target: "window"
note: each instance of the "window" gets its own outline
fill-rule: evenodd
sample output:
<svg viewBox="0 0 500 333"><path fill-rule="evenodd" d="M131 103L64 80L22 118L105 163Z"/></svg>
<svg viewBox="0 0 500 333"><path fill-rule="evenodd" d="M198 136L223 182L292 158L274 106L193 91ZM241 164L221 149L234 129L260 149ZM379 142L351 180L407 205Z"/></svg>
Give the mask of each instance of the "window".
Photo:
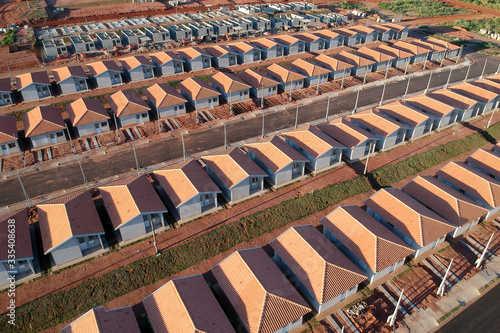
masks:
<svg viewBox="0 0 500 333"><path fill-rule="evenodd" d="M9 143L8 146L10 148L15 148L16 146L16 144L14 143Z"/></svg>
<svg viewBox="0 0 500 333"><path fill-rule="evenodd" d="M244 95L248 95L248 91L246 91L248 90L244 91Z"/></svg>
<svg viewBox="0 0 500 333"><path fill-rule="evenodd" d="M179 109L184 109L184 105L179 105Z"/></svg>
<svg viewBox="0 0 500 333"><path fill-rule="evenodd" d="M62 137L64 134L62 131L61 132L57 132L56 135L58 137Z"/></svg>
<svg viewBox="0 0 500 333"><path fill-rule="evenodd" d="M106 127L107 126L107 122L103 121L105 122L101 122L101 127Z"/></svg>
<svg viewBox="0 0 500 333"><path fill-rule="evenodd" d="M142 118L146 118L148 115L148 113L142 113Z"/></svg>
<svg viewBox="0 0 500 333"><path fill-rule="evenodd" d="M77 238L80 244L84 244L86 242L84 237L79 237Z"/></svg>
<svg viewBox="0 0 500 333"><path fill-rule="evenodd" d="M296 162L294 162L293 165L293 169L299 168L300 167L300 163Z"/></svg>
<svg viewBox="0 0 500 333"><path fill-rule="evenodd" d="M100 128L100 127L99 123L96 123L94 124L96 129Z"/></svg>
<svg viewBox="0 0 500 333"><path fill-rule="evenodd" d="M174 111L177 111L178 110L178 106L174 106Z"/></svg>

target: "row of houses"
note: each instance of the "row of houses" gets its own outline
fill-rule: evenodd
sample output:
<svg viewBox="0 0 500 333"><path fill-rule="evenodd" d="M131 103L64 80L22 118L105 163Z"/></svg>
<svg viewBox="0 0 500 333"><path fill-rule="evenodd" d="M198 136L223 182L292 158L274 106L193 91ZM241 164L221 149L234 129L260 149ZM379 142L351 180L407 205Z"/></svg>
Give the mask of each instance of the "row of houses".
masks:
<svg viewBox="0 0 500 333"><path fill-rule="evenodd" d="M401 188L383 188L364 201L364 207L354 205L338 207L320 221L322 225L317 228L312 225L293 226L270 242L271 256L261 247L236 251L210 270L216 282L201 275L190 276L171 280L141 301L154 332L176 332L187 330L210 332L236 332L234 327L247 332L287 332L301 325L307 312L322 313L357 292L361 285L378 281L403 265L407 258L415 258L434 248L448 237L455 238L477 224L481 218L500 212L500 149L497 143L493 150L478 150L467 158L466 162L451 162L438 171L436 176L418 176ZM124 313L128 314L127 321L135 328L133 312L128 308L107 311L96 307L67 326L62 332L79 332L80 324L90 318L96 322L103 317L120 319Z"/></svg>

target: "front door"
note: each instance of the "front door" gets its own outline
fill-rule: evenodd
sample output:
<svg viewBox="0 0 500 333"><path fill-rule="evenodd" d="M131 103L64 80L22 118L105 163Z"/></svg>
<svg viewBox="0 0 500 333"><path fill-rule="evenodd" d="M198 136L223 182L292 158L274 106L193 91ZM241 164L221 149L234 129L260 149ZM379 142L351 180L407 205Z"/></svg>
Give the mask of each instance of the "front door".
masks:
<svg viewBox="0 0 500 333"><path fill-rule="evenodd" d="M95 127L96 131L97 134L101 134L101 130L100 125L99 123L95 123Z"/></svg>
<svg viewBox="0 0 500 333"><path fill-rule="evenodd" d="M49 136L50 136L50 140L52 144L56 144L57 143L54 133L50 133Z"/></svg>
<svg viewBox="0 0 500 333"><path fill-rule="evenodd" d="M142 123L141 119L141 115L140 114L136 114L136 120L137 124L141 124Z"/></svg>
<svg viewBox="0 0 500 333"><path fill-rule="evenodd" d="M213 107L212 99L210 97L208 100L209 107Z"/></svg>
<svg viewBox="0 0 500 333"><path fill-rule="evenodd" d="M179 115L178 106L174 106L174 116L178 116Z"/></svg>
<svg viewBox="0 0 500 333"><path fill-rule="evenodd" d="M243 99L243 93L241 90L239 94L240 96L240 101L244 100Z"/></svg>
<svg viewBox="0 0 500 333"><path fill-rule="evenodd" d="M271 96L272 94L272 90L270 87L268 90L268 96Z"/></svg>
<svg viewBox="0 0 500 333"><path fill-rule="evenodd" d="M3 153L4 157L5 156L9 155L9 152L6 145L1 145L1 149Z"/></svg>

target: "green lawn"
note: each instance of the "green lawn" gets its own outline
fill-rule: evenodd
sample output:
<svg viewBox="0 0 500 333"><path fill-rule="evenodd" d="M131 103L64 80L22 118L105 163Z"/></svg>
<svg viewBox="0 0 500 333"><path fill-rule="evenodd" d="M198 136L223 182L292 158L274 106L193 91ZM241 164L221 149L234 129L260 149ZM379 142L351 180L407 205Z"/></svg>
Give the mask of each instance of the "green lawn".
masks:
<svg viewBox="0 0 500 333"><path fill-rule="evenodd" d="M131 1L129 0L105 0L103 1L87 2L68 5L61 6L64 8L73 9L75 9L89 7L94 7L99 6L110 5L126 3L131 3Z"/></svg>
<svg viewBox="0 0 500 333"><path fill-rule="evenodd" d="M484 7L495 9L500 9L500 4L499 0L458 0L458 1L470 3Z"/></svg>
<svg viewBox="0 0 500 333"><path fill-rule="evenodd" d="M482 19L466 20L462 19L451 22L445 22L441 23L442 26L446 26L451 27L458 26L466 29L472 31L479 32L480 29L485 29L490 31L494 33L500 33L500 17L494 17L490 19Z"/></svg>
<svg viewBox="0 0 500 333"><path fill-rule="evenodd" d="M395 1L379 3L379 8L390 11L394 13L404 15L410 17L424 17L443 16L468 13L470 12L469 10L452 7L440 2L428 0L395 0Z"/></svg>

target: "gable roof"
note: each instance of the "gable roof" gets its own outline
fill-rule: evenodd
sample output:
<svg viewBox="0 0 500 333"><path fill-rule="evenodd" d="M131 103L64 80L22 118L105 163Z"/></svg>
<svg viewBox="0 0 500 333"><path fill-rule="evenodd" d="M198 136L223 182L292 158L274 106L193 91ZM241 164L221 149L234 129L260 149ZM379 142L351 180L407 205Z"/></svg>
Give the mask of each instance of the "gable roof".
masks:
<svg viewBox="0 0 500 333"><path fill-rule="evenodd" d="M0 143L4 143L9 142L16 140L17 140L18 136L17 124L16 119L15 117L7 116L0 116Z"/></svg>
<svg viewBox="0 0 500 333"><path fill-rule="evenodd" d="M439 117L443 117L447 115L456 108L438 100L429 95L421 94L411 97L404 99L404 104L408 103L409 104L414 107L437 116Z"/></svg>
<svg viewBox="0 0 500 333"><path fill-rule="evenodd" d="M498 94L493 92L488 89L486 89L468 82L464 82L450 87L451 90L465 96L480 102L487 103L497 98Z"/></svg>
<svg viewBox="0 0 500 333"><path fill-rule="evenodd" d="M132 306L105 311L103 306L92 309L83 315L61 330L62 333L140 333L140 329L135 317Z"/></svg>
<svg viewBox="0 0 500 333"><path fill-rule="evenodd" d="M173 86L162 84L154 84L146 89L144 93L150 102L157 108L162 108L174 105L182 104L188 102Z"/></svg>
<svg viewBox="0 0 500 333"><path fill-rule="evenodd" d="M344 148L344 145L343 145L314 126L310 125L307 125L290 131L282 133L282 136L291 141L310 155L315 158L319 157L334 148Z"/></svg>
<svg viewBox="0 0 500 333"><path fill-rule="evenodd" d="M412 107L408 104L403 103L400 101L396 101L376 108L375 110L386 114L404 122L411 126L415 127L425 122L430 118L423 112L416 109Z"/></svg>
<svg viewBox="0 0 500 333"><path fill-rule="evenodd" d="M163 51L155 53L154 53L150 55L150 58L160 65L163 65L168 62L172 60L175 60L184 62L184 61L180 56L175 53L171 51Z"/></svg>
<svg viewBox="0 0 500 333"><path fill-rule="evenodd" d="M500 178L500 155L496 154L489 150L482 149L478 149L465 160L469 165L472 164L483 171L493 175L495 177Z"/></svg>
<svg viewBox="0 0 500 333"><path fill-rule="evenodd" d="M121 74L122 70L115 62L111 60L103 60L105 61L100 61L88 64L87 63L87 67L90 71L93 76L97 76L102 74L108 71L120 72Z"/></svg>
<svg viewBox="0 0 500 333"><path fill-rule="evenodd" d="M198 57L202 56L206 56L211 57L211 55L207 53L204 49L197 47L189 47L189 48L178 50L178 54L182 56L188 60L192 60Z"/></svg>
<svg viewBox="0 0 500 333"><path fill-rule="evenodd" d="M44 253L46 254L63 244L70 239L76 236L100 234L104 234L104 230L102 225L91 195L89 191L84 191L48 201L42 204L37 205L40 229Z"/></svg>
<svg viewBox="0 0 500 333"><path fill-rule="evenodd" d="M486 89L499 95L500 95L500 83L493 80L491 80L487 78L482 78L484 79L479 79L475 81L469 82L473 85Z"/></svg>
<svg viewBox="0 0 500 333"><path fill-rule="evenodd" d="M232 54L236 54L236 52L227 46L223 45L214 45L216 46L211 46L207 47L204 49L207 53L216 58L219 58L225 55L230 53Z"/></svg>
<svg viewBox="0 0 500 333"><path fill-rule="evenodd" d="M9 78L0 78L0 91L7 92L11 93L12 91L11 83L11 79Z"/></svg>
<svg viewBox="0 0 500 333"><path fill-rule="evenodd" d="M120 90L106 98L106 100L117 117L125 116L143 112L151 110L150 108L137 92L134 91Z"/></svg>
<svg viewBox="0 0 500 333"><path fill-rule="evenodd" d="M324 54L321 54L314 58L314 62L332 71L344 70L348 68L352 68L354 66L351 64L332 57Z"/></svg>
<svg viewBox="0 0 500 333"><path fill-rule="evenodd" d="M104 120L110 119L110 117L103 105L99 100L88 98L81 98L69 104L66 108L72 124L74 127L98 122Z"/></svg>
<svg viewBox="0 0 500 333"><path fill-rule="evenodd" d="M364 210L358 206L354 205L348 206L340 206L323 218L320 223L339 240L342 244L375 273L382 271L412 254L414 250L410 248L401 239L375 219Z"/></svg>
<svg viewBox="0 0 500 333"><path fill-rule="evenodd" d="M354 119L358 123L363 126L384 137L386 137L404 127L403 125L388 117L379 112L375 112L373 109L355 113L347 117L348 120Z"/></svg>
<svg viewBox="0 0 500 333"><path fill-rule="evenodd" d="M373 33L376 31L372 27L360 25L357 25L355 26L347 28L352 31L356 32L360 34L367 35L371 33Z"/></svg>
<svg viewBox="0 0 500 333"><path fill-rule="evenodd" d="M276 86L280 83L268 77L261 72L256 70L248 69L238 74L239 78L247 83L254 88L258 89Z"/></svg>
<svg viewBox="0 0 500 333"><path fill-rule="evenodd" d="M65 129L65 124L61 114L61 110L55 107L43 106L39 106L29 111L23 115L23 121L25 133L25 137L30 137L48 133Z"/></svg>
<svg viewBox="0 0 500 333"><path fill-rule="evenodd" d="M222 95L218 91L213 88L205 81L201 79L197 78L189 77L178 84L179 88L185 93L193 100L199 100L203 99L217 96Z"/></svg>
<svg viewBox="0 0 500 333"><path fill-rule="evenodd" d="M262 39L253 40L252 39L251 44L255 44L258 47L264 49L269 49L277 45L277 43L269 39L265 38L260 38Z"/></svg>
<svg viewBox="0 0 500 333"><path fill-rule="evenodd" d="M320 30L312 33L313 34L319 37L330 40L338 37L339 35L339 34L333 31L329 30Z"/></svg>
<svg viewBox="0 0 500 333"><path fill-rule="evenodd" d="M156 178L165 191L175 207L178 207L192 198L201 193L215 192L220 193L221 191L205 172L196 160L191 160L172 165L162 169L153 172Z"/></svg>
<svg viewBox="0 0 500 333"><path fill-rule="evenodd" d="M299 80L305 79L305 76L277 64L273 64L265 69L268 75L270 75L275 78L280 80L285 83L292 82Z"/></svg>
<svg viewBox="0 0 500 333"><path fill-rule="evenodd" d="M445 50L445 48L439 45L434 44L421 40L412 40L410 43L410 44L426 49L430 52L441 52Z"/></svg>
<svg viewBox="0 0 500 333"><path fill-rule="evenodd" d="M375 62L380 62L389 61L396 58L395 56L390 55L386 53L383 53L373 49L371 49L364 47L360 47L356 52L356 54L360 56Z"/></svg>
<svg viewBox="0 0 500 333"><path fill-rule="evenodd" d="M393 57L396 59L401 59L410 57L412 55L408 52L385 44L381 44L374 48L374 50L375 50Z"/></svg>
<svg viewBox="0 0 500 333"><path fill-rule="evenodd" d="M16 87L18 91L19 91L35 83L38 84L49 85L51 84L47 72L43 71L41 72L32 72L23 74L16 76Z"/></svg>
<svg viewBox="0 0 500 333"><path fill-rule="evenodd" d="M392 30L390 27L383 25L374 25L370 27L377 31L381 33L385 33Z"/></svg>
<svg viewBox="0 0 500 333"><path fill-rule="evenodd" d="M410 53L414 55L418 55L425 54L431 51L428 49L418 45L409 43L404 41L398 41L394 43L393 42L392 47L403 50L404 51Z"/></svg>
<svg viewBox="0 0 500 333"><path fill-rule="evenodd" d="M28 211L25 209L2 216L0 216L0 245L0 261L6 261L10 258L8 253L9 247L7 246L9 237L7 236L10 234L9 230L13 230L8 226L12 224L8 220L14 220L15 232L15 260L34 258L30 233L30 229L28 217Z"/></svg>
<svg viewBox="0 0 500 333"><path fill-rule="evenodd" d="M346 119L342 118L337 118L325 124L321 124L317 126L320 130L324 132L347 147L349 148L353 148L359 145L369 139L377 139L377 137L370 133L353 124Z"/></svg>
<svg viewBox="0 0 500 333"><path fill-rule="evenodd" d="M488 210L482 207L466 196L458 191L446 185L442 182L431 176L417 176L410 182L403 187L402 190L446 219L455 225L461 227L488 213Z"/></svg>
<svg viewBox="0 0 500 333"><path fill-rule="evenodd" d="M230 189L249 177L256 176L267 176L267 174L248 156L240 149L237 146L214 154L206 155L201 158L216 175L228 189Z"/></svg>
<svg viewBox="0 0 500 333"><path fill-rule="evenodd" d="M201 274L177 279L173 279L161 287L142 301L146 310L149 320L155 332L190 333L231 333L235 332L224 312L210 289Z"/></svg>
<svg viewBox="0 0 500 333"><path fill-rule="evenodd" d="M228 45L229 47L238 53L244 54L245 53L254 50L254 47L250 44L246 42L236 42L238 43L233 43Z"/></svg>
<svg viewBox="0 0 500 333"><path fill-rule="evenodd" d="M478 103L477 101L457 93L448 89L440 89L430 93L429 96L442 102L462 110L466 110Z"/></svg>
<svg viewBox="0 0 500 333"><path fill-rule="evenodd" d="M374 64L375 63L374 61L361 57L355 54L354 54L344 51L341 52L333 56L333 58L337 59L343 62L349 63L355 67L363 67Z"/></svg>
<svg viewBox="0 0 500 333"><path fill-rule="evenodd" d="M271 333L302 317L310 311L308 305L269 257L262 248L255 248L236 251L213 268L212 271L222 289L250 333Z"/></svg>
<svg viewBox="0 0 500 333"><path fill-rule="evenodd" d="M303 33L299 34L293 35L294 38L301 40L308 43L311 43L320 39L321 37L317 35L309 33Z"/></svg>
<svg viewBox="0 0 500 333"><path fill-rule="evenodd" d="M137 56L133 56L125 58L119 60L122 64L123 67L129 71L139 67L144 66L155 67L149 59L142 55L135 55Z"/></svg>
<svg viewBox="0 0 500 333"><path fill-rule="evenodd" d="M285 231L270 243L271 246L288 267L298 278L315 299L321 304L325 303L365 281L366 277L361 272L352 262L312 225L306 225L292 227Z"/></svg>
<svg viewBox="0 0 500 333"><path fill-rule="evenodd" d="M334 29L333 31L345 37L347 37L349 38L356 35L356 34L360 34L358 32L351 30L348 28L340 28L338 29Z"/></svg>
<svg viewBox="0 0 500 333"><path fill-rule="evenodd" d="M329 70L302 59L297 59L291 63L290 66L299 72L307 74L308 77L316 76L329 73L330 72Z"/></svg>
<svg viewBox="0 0 500 333"><path fill-rule="evenodd" d="M272 136L244 145L245 149L251 152L265 165L273 172L277 172L290 164L294 162L308 162L308 159L303 156L287 144L282 139L277 136Z"/></svg>
<svg viewBox="0 0 500 333"><path fill-rule="evenodd" d="M384 26L390 28L392 30L399 32L405 30L403 29L408 29L406 28L408 27L394 23L385 23Z"/></svg>
<svg viewBox="0 0 500 333"><path fill-rule="evenodd" d="M494 75L490 75L485 78L486 79L496 83L500 84L500 74L492 74Z"/></svg>
<svg viewBox="0 0 500 333"><path fill-rule="evenodd" d="M453 44L443 40L436 38L430 37L426 39L426 42L437 45L443 47L448 50L456 50L460 49L460 46Z"/></svg>
<svg viewBox="0 0 500 333"><path fill-rule="evenodd" d="M210 77L210 81L219 88L226 93L232 93L249 89L252 87L246 83L242 80L233 74L231 73L219 72L214 75Z"/></svg>
<svg viewBox="0 0 500 333"><path fill-rule="evenodd" d="M59 83L71 77L75 77L87 79L87 75L81 66L68 66L70 67L65 67L59 68L52 70L52 73L54 77L55 83Z"/></svg>
<svg viewBox="0 0 500 333"><path fill-rule="evenodd" d="M278 35L280 36L273 37L273 40L279 43L290 46L300 41L299 40L299 39L293 36L289 35Z"/></svg>

